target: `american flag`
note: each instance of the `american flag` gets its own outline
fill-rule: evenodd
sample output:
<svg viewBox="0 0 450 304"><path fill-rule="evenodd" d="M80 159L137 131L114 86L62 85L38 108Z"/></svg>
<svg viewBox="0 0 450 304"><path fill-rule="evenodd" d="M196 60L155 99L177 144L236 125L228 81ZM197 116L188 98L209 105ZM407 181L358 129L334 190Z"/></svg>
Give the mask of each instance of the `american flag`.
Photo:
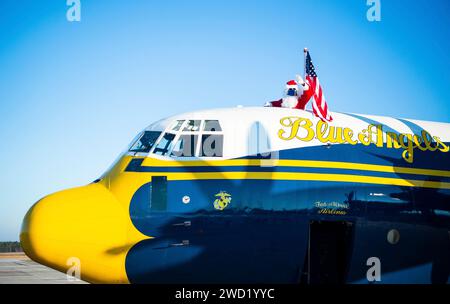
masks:
<svg viewBox="0 0 450 304"><path fill-rule="evenodd" d="M312 104L313 114L321 119L321 120L329 122L333 120L328 109L328 105L327 104L324 96L323 91L313 65L309 51L306 51L306 61L305 65L306 69L306 81L309 85L311 90L313 90L314 94L314 100Z"/></svg>

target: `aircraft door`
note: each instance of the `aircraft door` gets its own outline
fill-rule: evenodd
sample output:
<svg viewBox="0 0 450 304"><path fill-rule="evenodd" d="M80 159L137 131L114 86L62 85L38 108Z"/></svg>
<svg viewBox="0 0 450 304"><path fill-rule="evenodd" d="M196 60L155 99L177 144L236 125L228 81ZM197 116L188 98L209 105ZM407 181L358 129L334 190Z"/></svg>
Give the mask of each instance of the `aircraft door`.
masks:
<svg viewBox="0 0 450 304"><path fill-rule="evenodd" d="M151 209L155 211L165 211L167 207L167 177L165 176L153 176L152 178L151 201Z"/></svg>

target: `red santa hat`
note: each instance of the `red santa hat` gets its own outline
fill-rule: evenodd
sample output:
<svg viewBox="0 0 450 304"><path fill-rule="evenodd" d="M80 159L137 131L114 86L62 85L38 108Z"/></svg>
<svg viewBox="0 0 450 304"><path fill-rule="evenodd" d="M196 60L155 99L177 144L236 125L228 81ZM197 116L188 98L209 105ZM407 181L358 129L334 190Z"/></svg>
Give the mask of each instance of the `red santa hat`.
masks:
<svg viewBox="0 0 450 304"><path fill-rule="evenodd" d="M295 80L291 80L286 83L286 87L287 89L292 88L296 88L297 90L298 86L298 85L296 81Z"/></svg>

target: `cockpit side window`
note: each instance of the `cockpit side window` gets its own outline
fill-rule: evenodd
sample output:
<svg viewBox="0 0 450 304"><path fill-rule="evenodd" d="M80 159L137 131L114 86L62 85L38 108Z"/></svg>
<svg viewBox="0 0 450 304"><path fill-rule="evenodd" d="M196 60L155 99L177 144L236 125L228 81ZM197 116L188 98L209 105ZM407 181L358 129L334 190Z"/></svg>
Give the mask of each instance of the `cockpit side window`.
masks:
<svg viewBox="0 0 450 304"><path fill-rule="evenodd" d="M171 130L174 131L179 131L181 127L183 124L184 120L177 120L174 124Z"/></svg>
<svg viewBox="0 0 450 304"><path fill-rule="evenodd" d="M218 120L206 120L205 122L204 129L202 130L207 131L214 131L218 132L222 131L221 127Z"/></svg>
<svg viewBox="0 0 450 304"><path fill-rule="evenodd" d="M195 131L199 131L200 129L201 120L189 120L183 130L184 131L192 132Z"/></svg>
<svg viewBox="0 0 450 304"><path fill-rule="evenodd" d="M193 157L195 156L195 152L197 145L198 139L198 135L189 135L185 134L180 136L176 144L175 145L171 155L175 157Z"/></svg>
<svg viewBox="0 0 450 304"><path fill-rule="evenodd" d="M222 157L223 155L223 135L209 134L205 135L202 135L202 143L201 147L200 156L205 157Z"/></svg>
<svg viewBox="0 0 450 304"><path fill-rule="evenodd" d="M169 133L165 133L158 143L153 152L154 153L160 155L166 155L170 149L173 141L175 137L175 134Z"/></svg>
<svg viewBox="0 0 450 304"><path fill-rule="evenodd" d="M148 153L151 149L160 135L162 133L159 131L145 131L141 137L133 144L129 150L130 152L134 152L138 153L139 152Z"/></svg>

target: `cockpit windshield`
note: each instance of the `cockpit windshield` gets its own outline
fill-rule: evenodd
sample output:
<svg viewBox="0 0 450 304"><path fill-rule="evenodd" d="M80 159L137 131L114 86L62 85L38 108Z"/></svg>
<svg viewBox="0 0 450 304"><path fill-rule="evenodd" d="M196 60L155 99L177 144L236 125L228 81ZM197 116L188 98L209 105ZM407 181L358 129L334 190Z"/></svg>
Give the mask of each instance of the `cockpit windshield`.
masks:
<svg viewBox="0 0 450 304"><path fill-rule="evenodd" d="M145 131L141 137L133 144L129 150L130 152L134 152L138 153L139 152L146 153L150 152L151 149L157 140L161 133L160 131Z"/></svg>
<svg viewBox="0 0 450 304"><path fill-rule="evenodd" d="M222 157L223 155L224 136L222 128L218 120L200 120L193 119L189 120L174 120L163 132L159 131L144 131L140 137L134 142L128 152L141 153L150 153L163 156L168 156L177 158L196 157Z"/></svg>
<svg viewBox="0 0 450 304"><path fill-rule="evenodd" d="M168 153L172 146L172 143L175 137L175 134L169 133L165 133L163 137L160 140L154 150L153 153L160 155L165 155Z"/></svg>

